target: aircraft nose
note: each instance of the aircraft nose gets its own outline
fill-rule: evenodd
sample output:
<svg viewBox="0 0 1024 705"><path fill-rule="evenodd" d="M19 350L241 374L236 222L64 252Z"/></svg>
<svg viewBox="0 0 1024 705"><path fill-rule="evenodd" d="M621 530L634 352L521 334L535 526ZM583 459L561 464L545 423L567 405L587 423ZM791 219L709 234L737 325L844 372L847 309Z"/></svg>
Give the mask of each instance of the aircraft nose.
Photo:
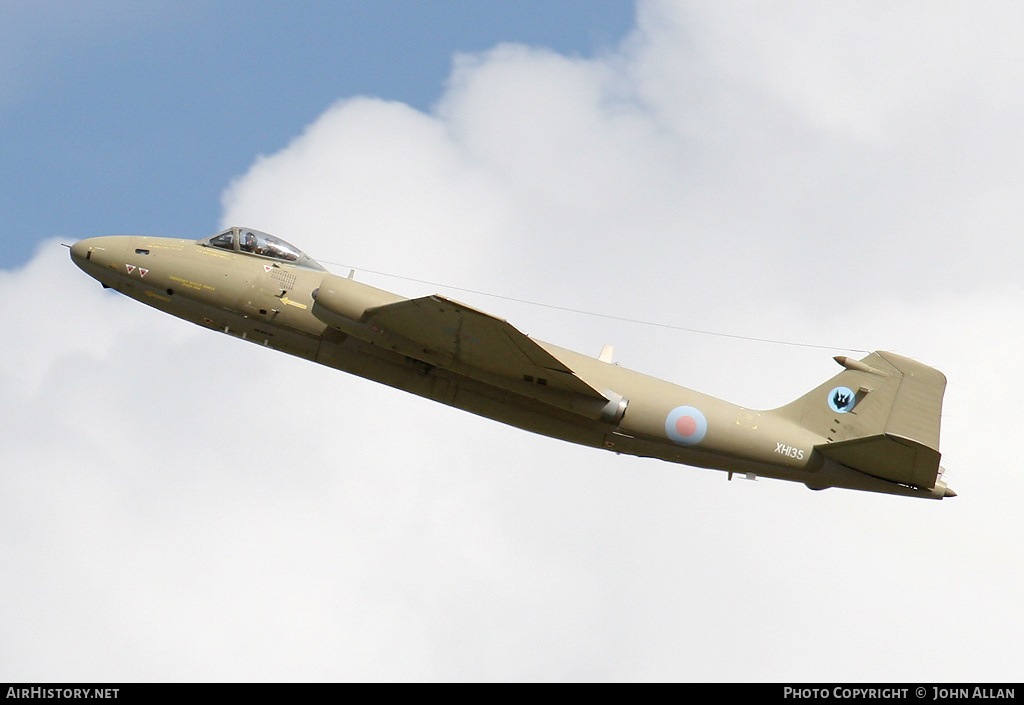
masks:
<svg viewBox="0 0 1024 705"><path fill-rule="evenodd" d="M89 238L78 241L71 246L71 257L75 264L81 267L81 263L87 261L91 254L90 250L91 244L96 238Z"/></svg>
<svg viewBox="0 0 1024 705"><path fill-rule="evenodd" d="M71 245L71 257L80 267L87 262L100 266L109 264L111 260L121 256L127 239L125 236L103 236L83 239Z"/></svg>
<svg viewBox="0 0 1024 705"><path fill-rule="evenodd" d="M118 272L123 265L124 254L129 236L100 236L81 240L73 244L70 252L72 261L87 274L97 280L106 287L113 286L117 279Z"/></svg>

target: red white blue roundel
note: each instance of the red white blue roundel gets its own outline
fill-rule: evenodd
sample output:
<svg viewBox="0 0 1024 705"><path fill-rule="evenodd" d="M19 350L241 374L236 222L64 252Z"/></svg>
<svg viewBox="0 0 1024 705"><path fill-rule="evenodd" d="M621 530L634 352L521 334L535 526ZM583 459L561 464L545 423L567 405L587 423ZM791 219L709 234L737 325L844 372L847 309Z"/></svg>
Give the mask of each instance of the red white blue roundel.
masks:
<svg viewBox="0 0 1024 705"><path fill-rule="evenodd" d="M694 445L700 443L706 435L708 426L706 418L700 410L690 406L679 406L672 410L668 415L665 422L665 430L668 437L674 442L681 445Z"/></svg>
<svg viewBox="0 0 1024 705"><path fill-rule="evenodd" d="M851 410L855 404L855 394L850 388L843 386L835 388L829 392L828 399L828 403L831 409L837 413L845 413Z"/></svg>

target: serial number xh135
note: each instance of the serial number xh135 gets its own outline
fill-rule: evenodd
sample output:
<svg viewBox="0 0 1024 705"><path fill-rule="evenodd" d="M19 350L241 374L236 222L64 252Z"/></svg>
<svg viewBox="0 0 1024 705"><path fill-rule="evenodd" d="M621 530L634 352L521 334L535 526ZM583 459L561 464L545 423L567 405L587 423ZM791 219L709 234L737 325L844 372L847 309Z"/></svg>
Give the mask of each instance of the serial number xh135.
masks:
<svg viewBox="0 0 1024 705"><path fill-rule="evenodd" d="M442 296L407 299L330 272L288 242L253 229L235 227L200 241L138 236L113 236L84 239L70 247L74 264L105 286L179 318L534 432L611 451L741 474L799 482L814 490L836 487L924 498L956 496L943 482L938 443L945 377L933 368L889 352L875 352L859 360L835 357L842 369L835 377L783 407L768 411L752 410L613 364L608 346L595 358L530 338L504 320Z"/></svg>

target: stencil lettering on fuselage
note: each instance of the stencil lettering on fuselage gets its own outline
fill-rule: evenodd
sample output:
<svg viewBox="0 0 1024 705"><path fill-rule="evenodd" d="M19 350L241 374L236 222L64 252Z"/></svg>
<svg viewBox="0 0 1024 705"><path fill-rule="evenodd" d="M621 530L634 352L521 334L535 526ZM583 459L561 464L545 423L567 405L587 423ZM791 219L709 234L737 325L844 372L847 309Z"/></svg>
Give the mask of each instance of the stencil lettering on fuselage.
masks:
<svg viewBox="0 0 1024 705"><path fill-rule="evenodd" d="M774 452L802 461L805 456L805 451L781 442L777 442L777 446Z"/></svg>

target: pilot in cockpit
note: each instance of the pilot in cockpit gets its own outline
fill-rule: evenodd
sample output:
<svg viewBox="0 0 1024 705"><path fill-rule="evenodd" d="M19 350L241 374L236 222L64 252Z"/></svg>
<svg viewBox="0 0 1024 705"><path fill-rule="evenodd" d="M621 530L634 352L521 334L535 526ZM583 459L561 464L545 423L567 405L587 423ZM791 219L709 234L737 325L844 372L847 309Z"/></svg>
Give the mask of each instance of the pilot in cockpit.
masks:
<svg viewBox="0 0 1024 705"><path fill-rule="evenodd" d="M262 250L259 246L258 241L254 233L248 232L241 238L240 245L240 250L256 254L264 254Z"/></svg>

